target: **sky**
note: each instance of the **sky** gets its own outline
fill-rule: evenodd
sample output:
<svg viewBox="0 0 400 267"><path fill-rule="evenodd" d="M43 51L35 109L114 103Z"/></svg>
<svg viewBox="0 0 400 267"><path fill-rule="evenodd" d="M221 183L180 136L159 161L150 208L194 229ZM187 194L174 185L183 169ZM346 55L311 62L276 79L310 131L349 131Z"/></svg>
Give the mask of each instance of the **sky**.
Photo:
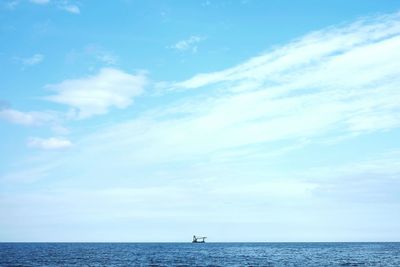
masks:
<svg viewBox="0 0 400 267"><path fill-rule="evenodd" d="M115 1L76 0L1 0L0 6L0 241L190 242L193 234L207 236L210 242L248 241L265 242L308 241L400 241L400 2L393 0L288 1L284 0Z"/></svg>

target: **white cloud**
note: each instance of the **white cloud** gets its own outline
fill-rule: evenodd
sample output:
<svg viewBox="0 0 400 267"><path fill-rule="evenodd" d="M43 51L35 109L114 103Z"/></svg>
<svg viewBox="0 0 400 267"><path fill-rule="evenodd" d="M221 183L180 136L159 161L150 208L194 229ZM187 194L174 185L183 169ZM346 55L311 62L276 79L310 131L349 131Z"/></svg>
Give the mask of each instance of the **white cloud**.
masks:
<svg viewBox="0 0 400 267"><path fill-rule="evenodd" d="M103 64L110 66L118 64L119 58L114 52L105 49L98 45L94 44L90 44L79 50L72 50L66 54L66 58L67 62L71 64L75 64L77 62L85 62L88 66L89 69L93 69L93 66L100 65L98 64L105 65Z"/></svg>
<svg viewBox="0 0 400 267"><path fill-rule="evenodd" d="M13 1L8 1L4 3L4 6L6 9L13 10L19 5L19 0L11 0Z"/></svg>
<svg viewBox="0 0 400 267"><path fill-rule="evenodd" d="M275 150L285 149L292 147L302 148L299 144L317 143L342 136L356 136L360 134L398 128L400 124L400 72L400 13L365 20L339 28L331 28L308 35L287 45L263 54L235 67L215 73L200 74L182 82L175 83L173 88L184 90L202 87L195 95L166 91L180 100L165 103L134 120L101 130L90 139L94 143L88 146L96 146L101 143L106 151L112 151L133 161L151 162L187 160L226 154L234 155L243 154L245 146L260 146L250 154L258 153L263 154L277 152L263 150L263 146L277 142L285 142L285 147L278 146ZM106 142L112 136L112 144Z"/></svg>
<svg viewBox="0 0 400 267"><path fill-rule="evenodd" d="M193 53L197 52L198 47L197 46L198 43L204 40L205 40L205 38L200 36L192 36L187 39L179 41L175 44L171 46L170 47L170 48L175 49L179 51L185 51L189 50L193 52Z"/></svg>
<svg viewBox="0 0 400 267"><path fill-rule="evenodd" d="M69 13L76 14L80 14L80 9L77 5L70 3L73 1L65 0L59 0L53 2L56 7ZM31 3L39 5L45 5L50 4L51 1L49 0L29 0Z"/></svg>
<svg viewBox="0 0 400 267"><path fill-rule="evenodd" d="M46 139L38 138L30 138L28 142L28 146L34 148L42 149L46 150L63 149L68 148L72 146L72 144L70 140L63 138L59 138L54 137Z"/></svg>
<svg viewBox="0 0 400 267"><path fill-rule="evenodd" d="M118 60L118 58L115 54L100 47L96 45L89 45L85 47L85 53L86 53L92 56L97 60L100 62L110 65L114 65L117 64Z"/></svg>
<svg viewBox="0 0 400 267"><path fill-rule="evenodd" d="M35 4L44 5L50 3L50 0L29 0L30 2Z"/></svg>
<svg viewBox="0 0 400 267"><path fill-rule="evenodd" d="M26 126L29 126L42 125L46 123L51 122L56 120L55 114L48 112L39 112L35 111L25 112L12 109L7 108L5 109L0 110L0 118L9 122Z"/></svg>
<svg viewBox="0 0 400 267"><path fill-rule="evenodd" d="M59 8L73 14L80 14L80 10L78 6L69 4L65 5L61 5Z"/></svg>
<svg viewBox="0 0 400 267"><path fill-rule="evenodd" d="M373 45L386 44L382 41L389 41L393 38L390 43L393 45L399 33L399 21L400 13L397 14L365 19L348 26L339 28L330 28L312 33L292 42L287 45L253 58L244 63L234 67L217 72L199 74L183 82L176 83L176 87L187 88L196 88L222 82L264 82L284 84L290 85L290 78L301 78L303 72L318 78L327 81L329 71L324 69L325 65L332 63L331 60L339 60L335 62L345 65L342 58L350 63L349 68L356 68L362 66L364 62L370 64L359 70L370 71L371 64L377 64L379 47ZM374 50L374 58L370 60L364 57L368 49ZM352 59L363 60L350 62L351 56L358 57ZM382 60L388 60L388 54L385 54ZM317 70L320 72L314 75L313 70ZM335 71L341 71L335 65ZM314 79L307 82L319 82ZM346 78L351 75L347 74Z"/></svg>
<svg viewBox="0 0 400 267"><path fill-rule="evenodd" d="M104 52L96 54L96 58L101 62L105 63L109 65L115 65L117 62L117 57L114 55L110 53L107 53Z"/></svg>
<svg viewBox="0 0 400 267"><path fill-rule="evenodd" d="M18 170L9 172L4 174L0 176L0 183L27 183L27 184L36 182L46 176L48 170L49 171L54 165L49 164L51 165L45 166L35 167L30 169Z"/></svg>
<svg viewBox="0 0 400 267"><path fill-rule="evenodd" d="M48 85L47 88L54 90L56 94L48 96L45 99L58 103L65 104L76 110L77 114L77 118L81 119L90 117L96 115L107 113L111 107L115 107L121 109L125 108L132 104L133 98L141 94L147 82L146 74L140 73L135 75L129 74L117 69L111 68L104 68L96 75L78 79L66 80L58 84Z"/></svg>
<svg viewBox="0 0 400 267"><path fill-rule="evenodd" d="M31 66L36 65L40 63L44 60L44 55L40 54L35 54L31 57L25 58L18 58L17 60L21 62L24 66Z"/></svg>

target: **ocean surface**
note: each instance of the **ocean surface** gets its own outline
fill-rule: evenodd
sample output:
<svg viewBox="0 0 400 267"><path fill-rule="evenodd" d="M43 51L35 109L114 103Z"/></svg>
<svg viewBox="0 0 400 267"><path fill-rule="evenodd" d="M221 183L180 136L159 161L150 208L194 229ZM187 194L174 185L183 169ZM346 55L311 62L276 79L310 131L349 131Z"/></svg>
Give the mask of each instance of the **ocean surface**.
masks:
<svg viewBox="0 0 400 267"><path fill-rule="evenodd" d="M0 266L400 266L400 243L206 243L202 244L182 243L0 243Z"/></svg>

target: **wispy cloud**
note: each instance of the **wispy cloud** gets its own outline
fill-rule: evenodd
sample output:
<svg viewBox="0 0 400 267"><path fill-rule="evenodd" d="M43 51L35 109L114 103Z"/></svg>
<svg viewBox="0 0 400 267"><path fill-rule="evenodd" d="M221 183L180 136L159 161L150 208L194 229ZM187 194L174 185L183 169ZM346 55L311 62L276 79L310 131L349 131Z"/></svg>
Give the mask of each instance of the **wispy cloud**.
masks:
<svg viewBox="0 0 400 267"><path fill-rule="evenodd" d="M268 153L279 154L279 150L290 151L314 142L321 143L371 132L393 129L400 126L400 95L397 89L400 85L400 49L400 14L364 19L342 27L333 27L312 33L283 46L253 58L242 64L219 72L200 74L184 81L172 83L171 90L166 90L166 94L173 94L179 100L162 104L138 117L122 124L109 125L87 139L87 147L98 147L99 143L106 150L134 161L151 162L186 160L213 155L219 157L224 155L229 159L257 154L265 154L265 148L276 142L283 142L284 146L268 149ZM76 118L81 119L108 112L111 107L125 108L131 104L133 98L141 94L147 80L144 74L132 75L117 69L105 68L95 75L78 79L67 80L47 87L57 92L45 98L51 101L67 105L74 110ZM179 93L183 90L192 90L197 88L196 96ZM114 141L109 142L110 135Z"/></svg>
<svg viewBox="0 0 400 267"><path fill-rule="evenodd" d="M99 46L95 45L87 45L85 48L85 53L86 53L92 56L98 61L104 63L108 65L113 65L117 64L118 60L118 57L113 53L104 49Z"/></svg>
<svg viewBox="0 0 400 267"><path fill-rule="evenodd" d="M112 106L120 109L125 108L132 104L133 98L141 94L147 82L146 74L140 73L135 75L127 73L117 69L111 68L102 68L98 74L80 79L76 79L66 80L58 84L48 85L45 87L57 93L44 98L50 101L70 106L76 114L76 117L80 119L87 118L96 115L107 113Z"/></svg>
<svg viewBox="0 0 400 267"><path fill-rule="evenodd" d="M30 3L38 5L50 5L59 9L67 12L73 14L80 14L80 9L78 5L74 4L74 1L64 0L50 1L52 0L29 0Z"/></svg>
<svg viewBox="0 0 400 267"><path fill-rule="evenodd" d="M177 161L209 156L213 153L221 153L225 150L231 155L240 154L244 147L257 145L260 152L274 142L284 142L289 147L303 147L296 144L317 143L342 136L356 136L361 134L397 128L400 124L400 94L397 89L400 85L399 71L400 65L400 14L369 18L339 28L330 28L307 35L287 45L263 54L235 67L215 73L200 74L181 82L176 82L172 87L176 92L167 90L165 94L172 94L180 100L173 102L168 102L132 121L101 130L90 140L96 140L92 145L100 143L115 153L137 161ZM200 88L196 95L180 94L180 90L186 90ZM113 136L114 144L107 143L103 136ZM131 152L125 150L127 142Z"/></svg>
<svg viewBox="0 0 400 267"><path fill-rule="evenodd" d="M186 39L180 41L169 47L178 51L190 51L194 53L196 53L198 49L197 43L198 44L200 42L205 40L207 38L203 37L194 35Z"/></svg>
<svg viewBox="0 0 400 267"><path fill-rule="evenodd" d="M80 10L78 6L74 5L68 5L60 7L62 9L70 13L75 14L80 14Z"/></svg>
<svg viewBox="0 0 400 267"><path fill-rule="evenodd" d="M199 74L185 81L176 84L177 87L188 88L195 88L223 82L250 82L278 84L288 85L296 84L287 78L295 78L296 83L301 77L303 73L319 78L306 81L307 76L300 81L314 82L314 84L331 81L333 74L345 75L346 73L337 73L340 69L338 64L345 64L344 60L354 60L348 69L362 67L364 62L369 64L362 68L358 68L359 72L365 72L370 70L372 64L381 64L373 53L374 58L370 59L362 57L370 50L377 53L378 49L382 48L386 45L394 44L399 31L398 26L399 14L395 14L362 20L348 26L338 28L334 27L312 33L281 47L253 58L242 64L219 72ZM386 63L388 59L385 56L382 60ZM350 79L359 81L358 76ZM297 86L305 86L307 84L298 84ZM324 69L325 65L332 69ZM318 73L312 73L318 69ZM351 75L347 74L346 79ZM373 70L373 74L378 73ZM251 88L256 88L253 84Z"/></svg>
<svg viewBox="0 0 400 267"><path fill-rule="evenodd" d="M78 2L74 1L66 0L61 0L56 3L56 6L60 9L72 14L76 14L76 15L80 14L80 9L78 5L76 3Z"/></svg>
<svg viewBox="0 0 400 267"><path fill-rule="evenodd" d="M41 63L44 59L45 58L44 55L37 53L30 57L24 58L17 58L17 61L22 62L20 63L24 66L23 67L33 66Z"/></svg>
<svg viewBox="0 0 400 267"><path fill-rule="evenodd" d="M56 119L56 115L53 113L49 112L45 112L33 111L25 112L13 109L7 108L3 108L5 109L0 109L0 118L9 122L16 124L27 126L33 126L42 125L50 122L54 122Z"/></svg>
<svg viewBox="0 0 400 267"><path fill-rule="evenodd" d="M119 57L112 51L106 49L99 45L95 44L89 44L81 49L77 50L72 50L66 54L66 62L74 64L78 62L87 64L89 69L91 69L98 65L102 66L107 65L109 66L118 65Z"/></svg>
<svg viewBox="0 0 400 267"><path fill-rule="evenodd" d="M11 0L13 1L5 1L3 4L4 7L9 10L13 10L19 5L20 1L16 0Z"/></svg>
<svg viewBox="0 0 400 267"><path fill-rule="evenodd" d="M51 0L30 0L28 1L34 4L45 5L51 2L49 1Z"/></svg>
<svg viewBox="0 0 400 267"><path fill-rule="evenodd" d="M41 149L50 150L59 149L63 149L68 148L72 146L72 142L70 140L63 138L59 138L53 137L46 139L33 137L29 139L28 144L29 147Z"/></svg>

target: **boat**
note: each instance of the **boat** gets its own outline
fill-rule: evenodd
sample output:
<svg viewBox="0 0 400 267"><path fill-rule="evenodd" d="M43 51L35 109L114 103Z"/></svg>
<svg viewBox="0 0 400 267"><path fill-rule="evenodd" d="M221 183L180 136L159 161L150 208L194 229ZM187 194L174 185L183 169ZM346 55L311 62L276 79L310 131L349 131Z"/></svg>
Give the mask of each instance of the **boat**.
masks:
<svg viewBox="0 0 400 267"><path fill-rule="evenodd" d="M193 235L193 238L192 243L205 243L205 239L208 237L202 237Z"/></svg>

